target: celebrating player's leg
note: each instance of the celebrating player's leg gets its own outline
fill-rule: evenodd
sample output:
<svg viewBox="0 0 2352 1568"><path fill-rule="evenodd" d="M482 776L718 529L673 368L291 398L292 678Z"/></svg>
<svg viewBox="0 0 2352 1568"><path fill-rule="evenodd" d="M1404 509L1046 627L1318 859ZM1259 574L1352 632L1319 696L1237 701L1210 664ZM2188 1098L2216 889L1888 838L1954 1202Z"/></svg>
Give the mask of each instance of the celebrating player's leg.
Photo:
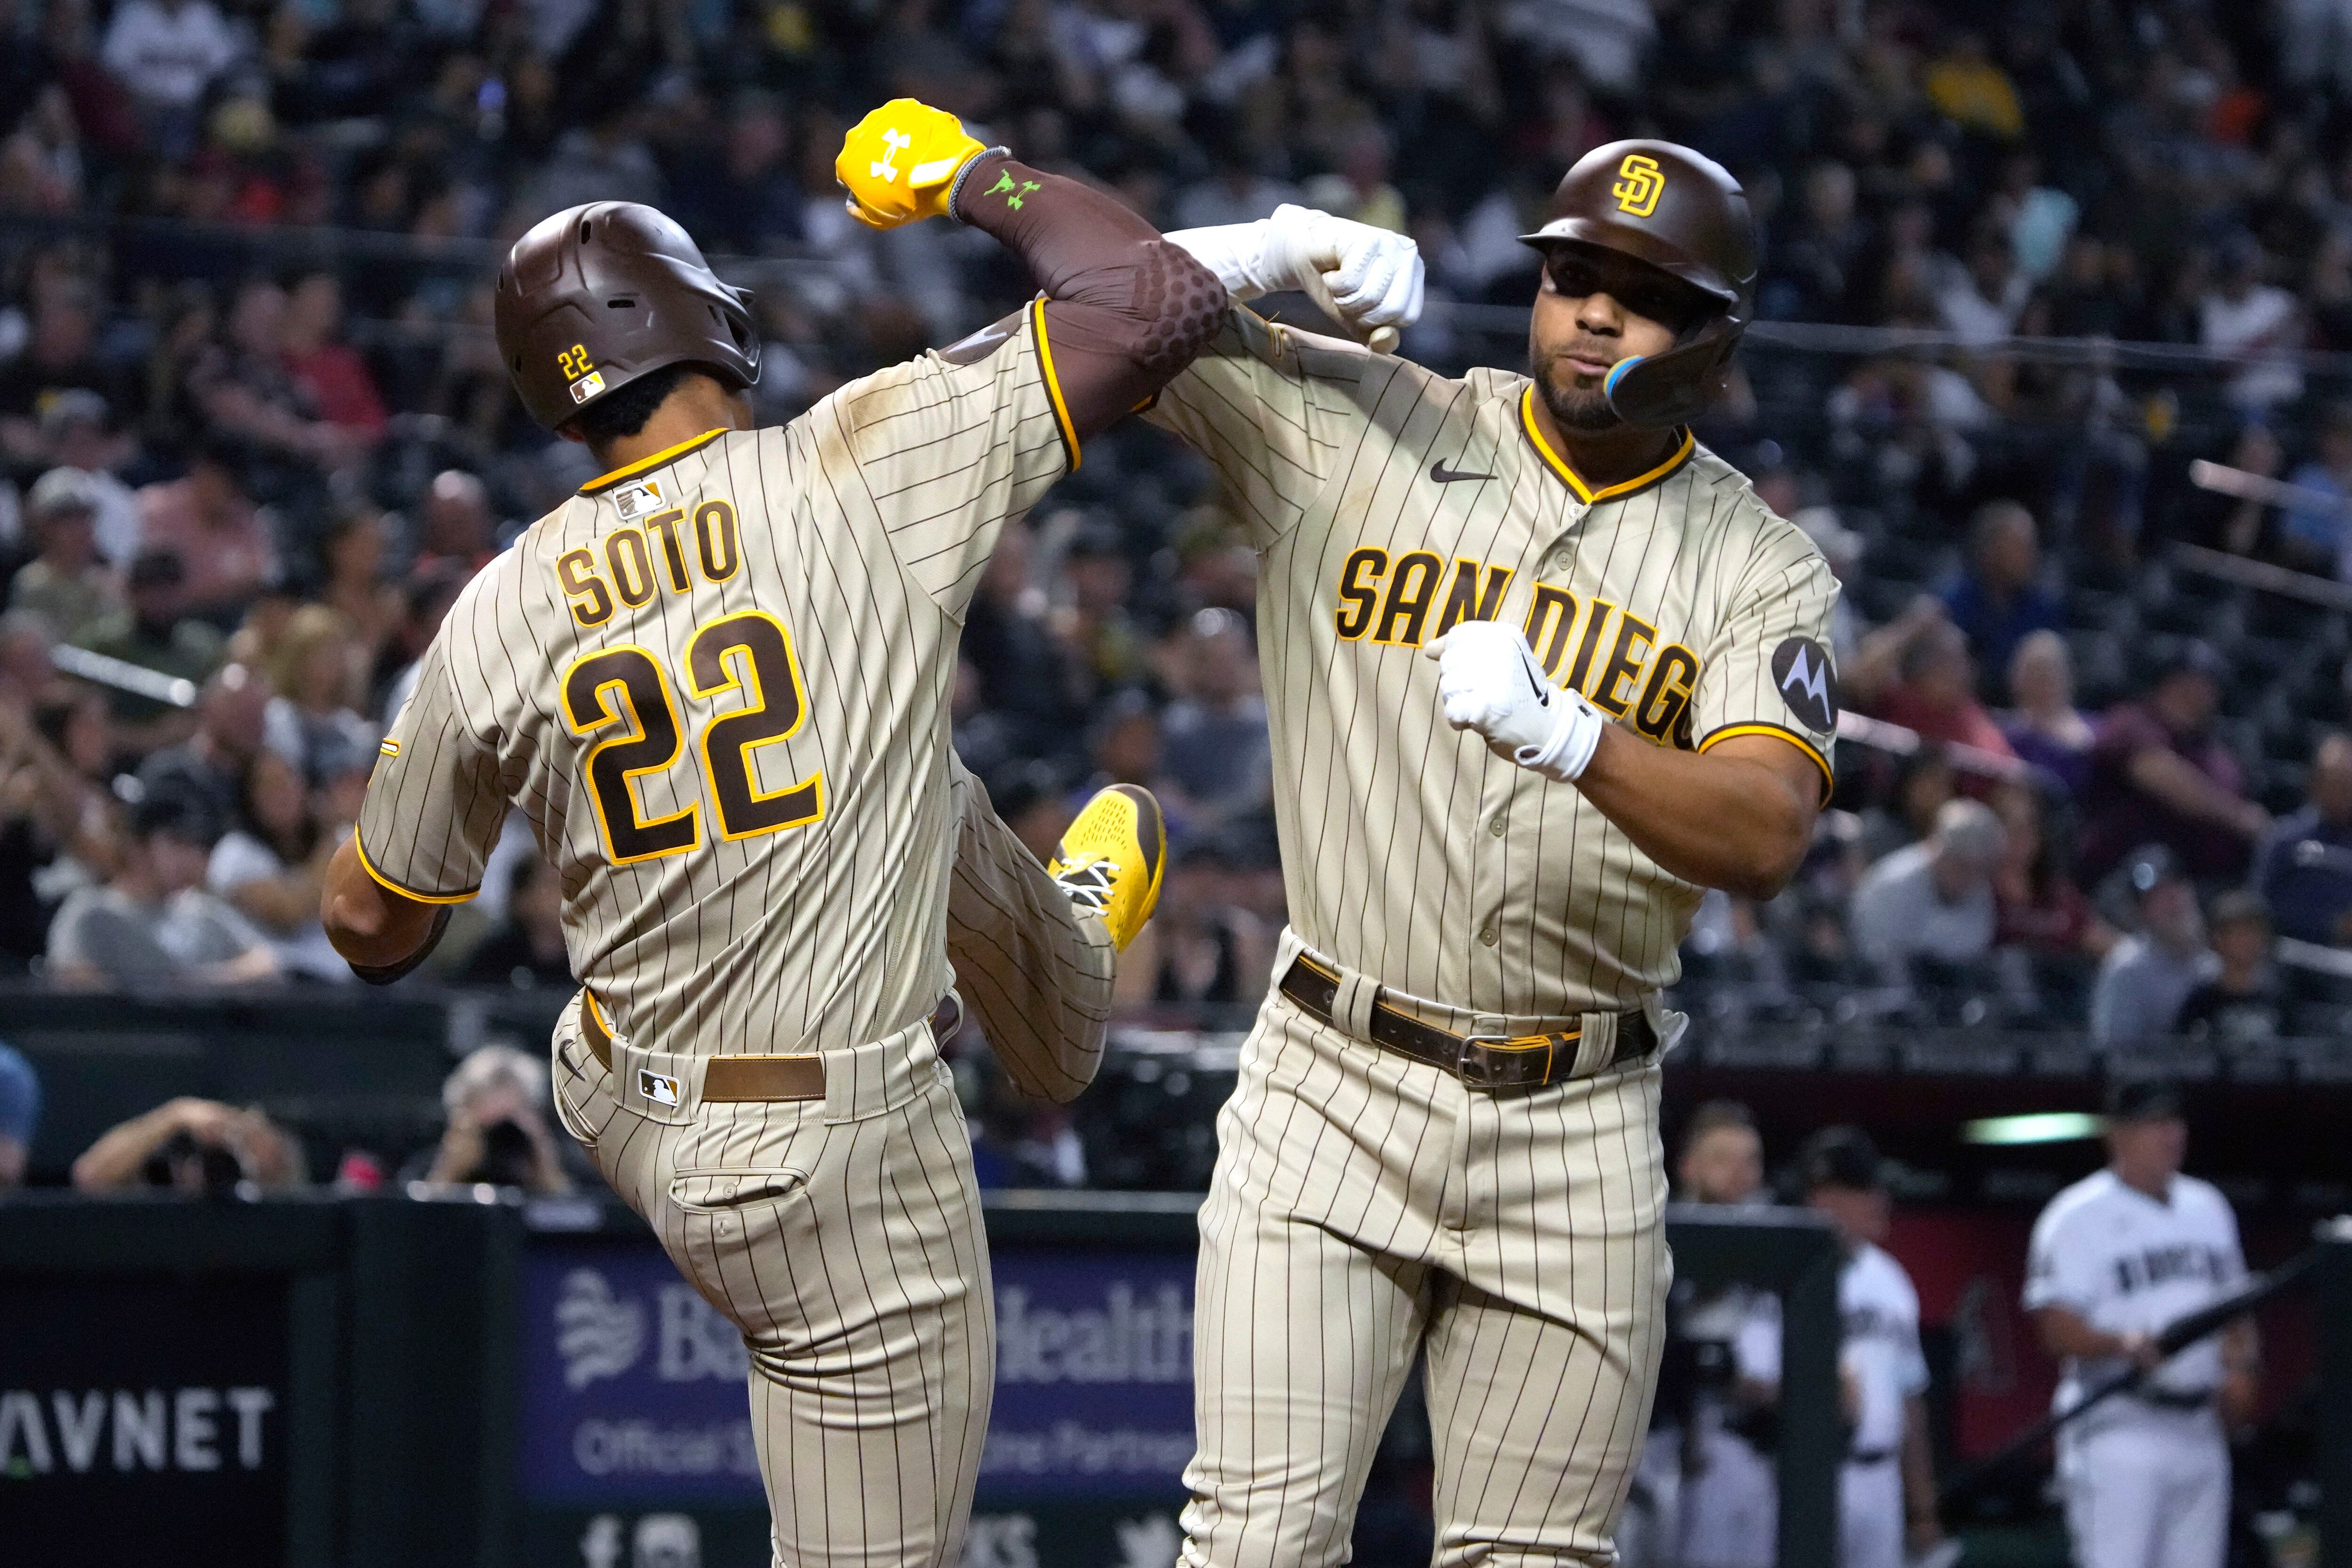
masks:
<svg viewBox="0 0 2352 1568"><path fill-rule="evenodd" d="M964 608L1000 533L1081 458L1084 442L1155 393L1208 340L1225 304L1215 279L1113 200L979 144L950 116L902 99L851 132L838 169L859 217L884 226L941 215L990 232L1027 262L1045 292L995 336L854 382L782 428L751 427L760 337L745 295L718 280L683 229L646 206L602 202L556 215L518 242L498 283L496 335L522 400L541 424L587 446L605 470L478 575L454 605L385 743L355 834L333 861L322 916L334 942L367 978L394 979L429 951L450 903L471 897L510 805L520 805L564 888L567 949L583 984L554 1041L559 1113L698 1289L740 1328L750 1349L751 1416L782 1564L930 1568L957 1557L992 1391L992 1314L969 1141L932 1035L958 979L1024 1083L1066 1099L1093 1076L1118 951L1150 913L1163 859L1156 806L1138 792L1081 816L1055 878L1010 836L949 750L946 713Z"/></svg>

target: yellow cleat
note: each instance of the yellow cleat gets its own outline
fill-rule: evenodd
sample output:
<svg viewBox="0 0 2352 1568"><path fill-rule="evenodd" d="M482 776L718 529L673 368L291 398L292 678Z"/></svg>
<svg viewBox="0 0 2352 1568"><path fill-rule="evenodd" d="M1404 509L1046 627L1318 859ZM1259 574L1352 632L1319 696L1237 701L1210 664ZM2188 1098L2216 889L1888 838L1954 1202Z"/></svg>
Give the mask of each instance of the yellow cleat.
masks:
<svg viewBox="0 0 2352 1568"><path fill-rule="evenodd" d="M1117 948L1124 950L1151 916L1160 891L1166 858L1166 833L1162 812L1150 792L1139 786L1119 784L1101 790L1087 804L1062 837L1056 855L1045 868L1079 910L1100 915L1110 931Z"/></svg>

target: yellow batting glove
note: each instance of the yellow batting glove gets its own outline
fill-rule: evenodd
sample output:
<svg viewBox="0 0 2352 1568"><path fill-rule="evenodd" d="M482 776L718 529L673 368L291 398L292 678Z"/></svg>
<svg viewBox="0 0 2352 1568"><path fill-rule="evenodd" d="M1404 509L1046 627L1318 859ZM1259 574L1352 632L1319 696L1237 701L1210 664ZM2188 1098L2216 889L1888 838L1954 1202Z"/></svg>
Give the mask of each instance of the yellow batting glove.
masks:
<svg viewBox="0 0 2352 1568"><path fill-rule="evenodd" d="M945 213L956 174L987 149L965 132L956 116L910 98L892 100L870 112L848 132L835 163L836 178L848 194L847 211L861 222L883 230Z"/></svg>

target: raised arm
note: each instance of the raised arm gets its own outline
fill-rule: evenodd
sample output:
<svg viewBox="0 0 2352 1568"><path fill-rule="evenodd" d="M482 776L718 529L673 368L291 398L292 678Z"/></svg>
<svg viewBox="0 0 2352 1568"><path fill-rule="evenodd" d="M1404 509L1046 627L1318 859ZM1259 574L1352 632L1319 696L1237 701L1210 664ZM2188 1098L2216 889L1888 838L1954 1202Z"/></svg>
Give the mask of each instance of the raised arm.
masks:
<svg viewBox="0 0 2352 1568"><path fill-rule="evenodd" d="M854 217L882 229L932 216L946 216L989 233L1024 260L1044 292L1042 335L1051 353L1050 372L1075 442L1098 433L1147 401L1209 343L1227 306L1226 292L1215 275L1113 198L1076 181L1032 168L1000 148L983 148L951 114L901 98L873 110L846 138L835 167Z"/></svg>

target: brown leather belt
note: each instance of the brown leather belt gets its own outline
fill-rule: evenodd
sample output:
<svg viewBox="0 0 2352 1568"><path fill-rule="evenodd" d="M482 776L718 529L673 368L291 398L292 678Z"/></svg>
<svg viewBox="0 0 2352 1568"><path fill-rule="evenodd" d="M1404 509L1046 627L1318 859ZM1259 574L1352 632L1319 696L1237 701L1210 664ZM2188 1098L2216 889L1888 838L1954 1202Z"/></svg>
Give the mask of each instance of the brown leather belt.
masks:
<svg viewBox="0 0 2352 1568"><path fill-rule="evenodd" d="M1455 1074L1467 1088L1483 1092L1534 1088L1572 1078L1580 1043L1581 1028L1562 1033L1505 1037L1464 1037L1425 1023L1375 997L1364 1036L1372 1042L1410 1058ZM1286 971L1277 985L1281 994L1318 1021L1338 1027L1333 1013L1340 980L1302 954ZM1602 1071L1651 1057L1659 1041L1647 1015L1637 1010L1619 1014L1615 1049Z"/></svg>
<svg viewBox="0 0 2352 1568"><path fill-rule="evenodd" d="M825 1076L822 1056L814 1054L732 1055L712 1057L706 1065L701 1098L706 1103L730 1103L820 1100L825 1097ZM613 1038L592 998L583 993L581 1012L582 1033L591 1053L608 1073L612 1070ZM935 1037L942 1039L955 1031L961 1015L952 995L943 1000L930 1020Z"/></svg>

